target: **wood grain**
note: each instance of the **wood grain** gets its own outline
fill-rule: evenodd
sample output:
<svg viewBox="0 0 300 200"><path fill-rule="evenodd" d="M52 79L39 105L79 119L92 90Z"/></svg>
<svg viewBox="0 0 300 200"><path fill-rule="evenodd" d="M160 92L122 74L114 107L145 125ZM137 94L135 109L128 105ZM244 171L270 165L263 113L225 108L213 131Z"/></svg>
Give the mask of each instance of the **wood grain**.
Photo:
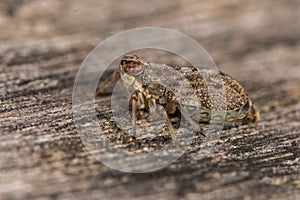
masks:
<svg viewBox="0 0 300 200"><path fill-rule="evenodd" d="M60 1L56 0L30 1L17 0L0 2L0 147L0 199L196 199L300 199L300 61L299 54L300 50L299 1L222 1L127 1L118 6L110 1L97 1L91 0L84 4L80 1ZM114 33L138 26L160 26L175 29L191 36L203 45L223 71L233 76L243 84L261 111L261 118L258 124L225 130L225 134L208 155L202 158L197 155L197 142L190 145L187 152L168 167L155 172L140 174L123 173L106 166L94 158L81 142L74 125L72 107L72 91L76 73L81 63L88 53L100 42ZM109 107L109 97L107 93L97 99L97 109L99 113L100 123ZM144 57L153 62L170 64L176 61L171 57L162 57L145 53ZM149 145L150 140L146 140L145 145Z"/></svg>

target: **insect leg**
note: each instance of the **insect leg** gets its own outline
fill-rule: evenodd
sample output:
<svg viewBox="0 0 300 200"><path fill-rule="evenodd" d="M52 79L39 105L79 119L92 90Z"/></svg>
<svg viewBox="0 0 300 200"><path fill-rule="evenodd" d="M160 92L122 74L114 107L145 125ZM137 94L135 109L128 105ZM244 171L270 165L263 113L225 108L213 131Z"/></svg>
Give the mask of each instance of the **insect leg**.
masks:
<svg viewBox="0 0 300 200"><path fill-rule="evenodd" d="M97 96L102 93L105 88L106 88L114 81L120 76L119 70L117 70L113 72L112 75L109 76L106 80L101 83L96 92L96 96Z"/></svg>
<svg viewBox="0 0 300 200"><path fill-rule="evenodd" d="M201 134L206 137L207 137L207 131L201 128L200 124L196 123L190 116L190 115L187 114L186 111L179 106L179 108L180 112L183 116L194 129L199 130L200 127L201 131Z"/></svg>
<svg viewBox="0 0 300 200"><path fill-rule="evenodd" d="M136 130L137 114L137 110L145 108L145 97L142 92L138 91L135 91L131 96L130 100L131 102L132 119L132 130L134 137L136 134Z"/></svg>
<svg viewBox="0 0 300 200"><path fill-rule="evenodd" d="M137 105L137 101L136 99L132 97L132 131L134 136L136 136L136 123L137 119L136 115Z"/></svg>
<svg viewBox="0 0 300 200"><path fill-rule="evenodd" d="M172 139L172 141L176 143L176 137L174 129L167 113L163 106L159 105L156 105L156 100L153 98L149 100L148 105L149 103L149 108L150 112L154 119L158 117L159 113L162 113L164 118L165 118L167 125L169 131Z"/></svg>

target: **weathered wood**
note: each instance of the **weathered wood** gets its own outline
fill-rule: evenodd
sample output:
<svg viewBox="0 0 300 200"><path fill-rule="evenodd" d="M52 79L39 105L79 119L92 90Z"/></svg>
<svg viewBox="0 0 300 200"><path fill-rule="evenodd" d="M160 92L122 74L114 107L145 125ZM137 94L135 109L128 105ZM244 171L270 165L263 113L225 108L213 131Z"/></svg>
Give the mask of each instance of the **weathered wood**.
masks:
<svg viewBox="0 0 300 200"><path fill-rule="evenodd" d="M264 1L219 1L213 3L209 1L189 2L157 1L152 3L131 1L123 7L109 1L91 1L90 6L76 1L54 1L28 1L18 5L16 1L0 2L1 41L0 54L0 199L242 199L300 199L300 193L300 61L299 54L300 50L299 1L275 2L270 0ZM130 27L151 25L168 27L176 29L192 36L206 48L223 71L238 79L245 87L261 111L261 118L258 124L226 130L220 140L208 155L201 159L197 153L199 142L192 143L185 154L169 166L159 171L141 174L123 173L108 167L95 159L85 147L76 133L72 110L72 89L76 73L83 59L96 44L106 37ZM104 122L110 101L108 94L97 98L97 108L100 124ZM171 63L176 61L173 57L160 57L145 52L148 61ZM126 149L126 140L118 141L120 135L116 134L110 137L116 144ZM154 145L147 140L140 146L150 147ZM167 141L168 135L160 135L163 142ZM29 29L19 25L21 20ZM52 5L54 12L47 12ZM102 19L101 24L95 19Z"/></svg>

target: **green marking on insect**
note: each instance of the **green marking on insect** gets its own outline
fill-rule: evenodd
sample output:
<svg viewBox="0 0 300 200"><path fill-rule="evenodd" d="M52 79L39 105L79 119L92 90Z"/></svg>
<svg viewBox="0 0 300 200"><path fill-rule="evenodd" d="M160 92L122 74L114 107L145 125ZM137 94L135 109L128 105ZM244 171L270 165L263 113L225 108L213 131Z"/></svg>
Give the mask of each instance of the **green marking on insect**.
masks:
<svg viewBox="0 0 300 200"><path fill-rule="evenodd" d="M130 97L130 101L132 116L132 123L134 133L137 120L137 111L142 110L148 110L154 117L158 113L164 115L167 125L173 141L176 141L175 133L169 115L179 111L184 117L194 128L198 129L202 123L220 123L223 121L225 127L231 127L246 124L253 123L257 121L259 117L259 111L255 108L246 91L235 79L228 75L215 69L205 68L198 68L191 66L168 66L175 70L188 80L191 86L192 90L180 90L176 91L181 95L176 96L174 93L158 83L160 77L152 77L152 75L147 73L154 64L148 62L141 59L136 55L125 55L121 60L118 70L106 81L101 84L97 92L98 95L107 85L118 77L121 77L123 84L128 91L132 93ZM189 99L189 93L197 93L198 102L196 102ZM183 80L174 80L174 77L167 77L175 83ZM224 92L223 96L219 94L221 87ZM169 73L167 73L160 76L169 76ZM156 106L157 103L162 106ZM210 80L209 84L206 80ZM163 64L161 66L167 66Z"/></svg>

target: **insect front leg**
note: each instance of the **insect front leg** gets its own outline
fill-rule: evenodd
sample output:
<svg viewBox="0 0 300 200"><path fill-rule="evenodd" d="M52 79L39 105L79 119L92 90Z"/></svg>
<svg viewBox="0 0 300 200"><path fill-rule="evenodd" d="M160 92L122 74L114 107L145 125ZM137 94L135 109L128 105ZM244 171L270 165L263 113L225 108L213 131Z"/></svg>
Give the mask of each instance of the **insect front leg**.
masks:
<svg viewBox="0 0 300 200"><path fill-rule="evenodd" d="M146 99L143 93L139 91L135 91L131 96L130 101L131 101L132 117L132 130L134 137L136 134L136 130L137 114L137 110L140 109L144 109L146 105Z"/></svg>
<svg viewBox="0 0 300 200"><path fill-rule="evenodd" d="M132 130L134 137L136 134L136 123L137 119L136 117L137 103L137 99L132 97Z"/></svg>

